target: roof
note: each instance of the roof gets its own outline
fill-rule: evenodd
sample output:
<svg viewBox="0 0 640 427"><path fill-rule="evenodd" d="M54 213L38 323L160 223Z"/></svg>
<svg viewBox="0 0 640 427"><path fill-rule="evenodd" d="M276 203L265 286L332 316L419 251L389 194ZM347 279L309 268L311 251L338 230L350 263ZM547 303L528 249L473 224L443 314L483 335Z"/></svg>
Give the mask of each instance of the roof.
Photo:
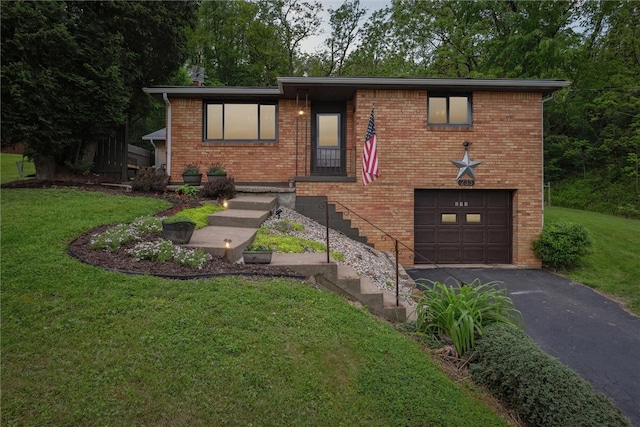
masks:
<svg viewBox="0 0 640 427"><path fill-rule="evenodd" d="M570 82L562 80L506 79L437 78L397 78L375 77L368 78L356 77L279 77L277 87L226 87L180 86L153 87L143 88L145 92L162 101L164 92L170 97L190 98L243 99L268 98L283 99L294 99L307 96L314 100L351 100L357 90L420 90L457 91L461 92L480 91L537 92L547 96L558 90L569 86Z"/></svg>
<svg viewBox="0 0 640 427"><path fill-rule="evenodd" d="M166 140L166 128L163 128L143 136L142 137L143 140Z"/></svg>

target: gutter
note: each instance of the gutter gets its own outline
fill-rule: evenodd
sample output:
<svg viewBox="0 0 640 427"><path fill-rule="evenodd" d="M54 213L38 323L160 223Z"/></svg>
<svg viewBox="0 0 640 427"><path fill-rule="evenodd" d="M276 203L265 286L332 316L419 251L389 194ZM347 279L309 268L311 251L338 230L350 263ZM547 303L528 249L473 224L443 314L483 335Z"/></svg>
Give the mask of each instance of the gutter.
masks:
<svg viewBox="0 0 640 427"><path fill-rule="evenodd" d="M166 129L167 135L166 134L167 164L166 172L169 177L171 174L171 137L172 113L171 104L169 100L166 91L162 95L166 105L167 109L167 125Z"/></svg>

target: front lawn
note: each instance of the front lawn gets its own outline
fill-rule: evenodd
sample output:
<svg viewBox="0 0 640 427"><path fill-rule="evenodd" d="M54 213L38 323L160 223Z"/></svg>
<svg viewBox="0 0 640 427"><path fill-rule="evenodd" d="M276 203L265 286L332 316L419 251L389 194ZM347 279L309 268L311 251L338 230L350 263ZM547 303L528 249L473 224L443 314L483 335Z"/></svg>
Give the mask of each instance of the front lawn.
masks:
<svg viewBox="0 0 640 427"><path fill-rule="evenodd" d="M14 154L0 153L0 184L13 181L19 180L20 178L16 163L24 160L23 167L23 177L31 174L35 174L35 167L33 163L19 154Z"/></svg>
<svg viewBox="0 0 640 427"><path fill-rule="evenodd" d="M448 379L411 340L339 296L290 279L258 279L230 277L207 280L176 281L144 276L127 276L82 264L66 255L66 245L77 235L100 224L124 222L168 208L168 204L159 200L62 189L40 190L2 190L1 236L2 408L1 425L210 425L419 426L489 426L508 425L479 400L479 393L466 383L457 384Z"/></svg>
<svg viewBox="0 0 640 427"><path fill-rule="evenodd" d="M546 207L545 212L545 221L549 222L560 221L571 222L581 224L587 228L593 241L592 253L585 257L581 266L575 270L561 272L574 280L598 290L620 301L633 313L640 316L640 220L628 219L600 213L557 207Z"/></svg>

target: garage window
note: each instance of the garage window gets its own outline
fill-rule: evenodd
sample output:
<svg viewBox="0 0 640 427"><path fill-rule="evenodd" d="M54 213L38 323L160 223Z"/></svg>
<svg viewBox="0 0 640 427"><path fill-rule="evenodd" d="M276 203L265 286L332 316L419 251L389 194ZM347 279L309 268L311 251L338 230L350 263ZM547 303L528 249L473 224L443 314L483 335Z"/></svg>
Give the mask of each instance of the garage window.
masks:
<svg viewBox="0 0 640 427"><path fill-rule="evenodd" d="M471 95L434 95L428 97L428 125L471 125Z"/></svg>

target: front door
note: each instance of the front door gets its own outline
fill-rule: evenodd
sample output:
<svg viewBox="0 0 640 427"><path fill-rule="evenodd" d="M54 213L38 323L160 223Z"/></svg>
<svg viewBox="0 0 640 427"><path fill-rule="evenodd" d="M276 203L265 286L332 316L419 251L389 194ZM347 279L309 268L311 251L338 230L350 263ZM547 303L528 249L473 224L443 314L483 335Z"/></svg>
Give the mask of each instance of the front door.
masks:
<svg viewBox="0 0 640 427"><path fill-rule="evenodd" d="M344 148L346 120L344 108L340 104L332 103L315 103L312 109L312 141L311 170L313 175L345 175L345 163Z"/></svg>

